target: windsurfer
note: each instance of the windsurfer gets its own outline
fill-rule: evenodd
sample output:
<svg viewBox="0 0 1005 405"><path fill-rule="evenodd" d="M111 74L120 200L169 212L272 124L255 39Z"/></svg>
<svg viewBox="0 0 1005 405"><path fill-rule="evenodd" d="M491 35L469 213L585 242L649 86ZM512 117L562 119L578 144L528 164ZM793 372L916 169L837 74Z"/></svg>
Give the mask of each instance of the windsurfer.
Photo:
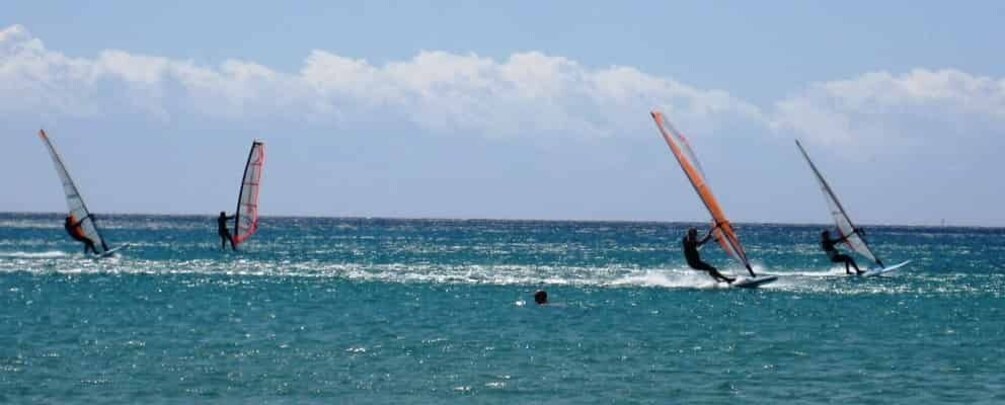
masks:
<svg viewBox="0 0 1005 405"><path fill-rule="evenodd" d="M820 245L829 258L834 263L844 263L846 274L851 274L850 267L853 267L858 275L864 273L859 268L855 262L854 259L847 255L838 252L835 246L837 244L847 240L848 236L844 236L837 239L831 239L829 230L823 230L821 233L821 240Z"/></svg>
<svg viewBox="0 0 1005 405"><path fill-rule="evenodd" d="M236 251L236 245L234 240L227 227L227 221L236 218L233 216L227 216L225 211L221 211L217 220L218 222L218 233L221 239L221 248L225 249L228 241L232 249Z"/></svg>
<svg viewBox="0 0 1005 405"><path fill-rule="evenodd" d="M87 237L82 227L82 222L89 217L93 220L93 216L89 215L79 221L75 221L75 217L71 214L65 218L64 227L66 231L73 239L85 244L84 253L86 254L90 252L97 253L94 241Z"/></svg>
<svg viewBox="0 0 1005 405"><path fill-rule="evenodd" d="M710 229L702 239L698 240L698 233L697 229L692 227L688 229L686 236L682 239L683 250L687 263L692 269L705 271L717 281L722 281L730 283L734 282L736 278L730 278L723 275L714 267L704 262L700 259L699 248L711 239L714 228Z"/></svg>

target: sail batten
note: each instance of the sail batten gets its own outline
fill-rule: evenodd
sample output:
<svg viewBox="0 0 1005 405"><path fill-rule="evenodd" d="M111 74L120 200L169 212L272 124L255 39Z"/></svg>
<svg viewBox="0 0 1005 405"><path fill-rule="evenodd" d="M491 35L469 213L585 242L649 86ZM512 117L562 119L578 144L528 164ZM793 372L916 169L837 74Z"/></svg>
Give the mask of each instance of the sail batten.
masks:
<svg viewBox="0 0 1005 405"><path fill-rule="evenodd" d="M258 230L258 199L265 158L264 143L256 140L252 144L242 178L242 184L240 189L237 208L235 216L234 237L235 244L241 244L251 237Z"/></svg>
<svg viewBox="0 0 1005 405"><path fill-rule="evenodd" d="M658 111L652 111L651 114L659 130L703 204L712 217L714 229L713 234L725 252L739 262L754 276L752 267L743 247L738 238L732 224L725 215L724 211L708 185L699 162L686 137L680 132Z"/></svg>
<svg viewBox="0 0 1005 405"><path fill-rule="evenodd" d="M80 222L80 227L83 232L84 236L90 239L94 242L96 254L100 255L106 253L109 249L106 242L101 236L99 228L93 218L84 201L76 185L70 176L61 157L43 129L37 133L47 148L63 187L64 192L64 196L66 200L69 213L73 222Z"/></svg>
<svg viewBox="0 0 1005 405"><path fill-rule="evenodd" d="M810 158L800 142L796 140L797 147L813 172L826 201L832 217L842 237L845 238L845 242L851 249L872 261L882 268L882 262L874 253L869 246L859 230L855 227L847 213L830 186Z"/></svg>

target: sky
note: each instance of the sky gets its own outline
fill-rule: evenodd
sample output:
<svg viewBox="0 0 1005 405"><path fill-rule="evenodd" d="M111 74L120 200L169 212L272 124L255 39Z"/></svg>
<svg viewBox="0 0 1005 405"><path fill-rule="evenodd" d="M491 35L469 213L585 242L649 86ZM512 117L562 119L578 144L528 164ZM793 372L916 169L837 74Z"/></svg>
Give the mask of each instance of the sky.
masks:
<svg viewBox="0 0 1005 405"><path fill-rule="evenodd" d="M65 210L61 187L36 131L44 127L59 150L90 208L97 213L205 214L234 209L242 170L252 139L265 140L267 157L260 203L263 215L675 221L705 221L709 218L648 115L659 108L690 139L712 188L735 222L827 223L830 219L821 193L793 141L800 138L856 222L870 224L1005 226L1005 163L998 157L1005 145L1005 55L1001 51L1005 2L973 1L963 6L949 2L885 1L672 2L664 1L587 2L518 0L503 2L456 1L276 2L11 2L0 15L0 161L0 212L59 212Z"/></svg>

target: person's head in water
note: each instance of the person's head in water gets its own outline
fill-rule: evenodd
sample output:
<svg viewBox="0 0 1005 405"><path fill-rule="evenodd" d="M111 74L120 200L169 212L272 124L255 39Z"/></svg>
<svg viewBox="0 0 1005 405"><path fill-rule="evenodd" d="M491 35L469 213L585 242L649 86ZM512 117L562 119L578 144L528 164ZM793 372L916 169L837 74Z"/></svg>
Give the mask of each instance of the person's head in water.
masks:
<svg viewBox="0 0 1005 405"><path fill-rule="evenodd" d="M698 234L698 230L696 228L692 227L690 228L689 228L687 232L687 236L692 239L696 239Z"/></svg>
<svg viewBox="0 0 1005 405"><path fill-rule="evenodd" d="M534 295L534 299L536 303L540 305L549 303L548 302L548 297L546 291L542 290L538 290Z"/></svg>

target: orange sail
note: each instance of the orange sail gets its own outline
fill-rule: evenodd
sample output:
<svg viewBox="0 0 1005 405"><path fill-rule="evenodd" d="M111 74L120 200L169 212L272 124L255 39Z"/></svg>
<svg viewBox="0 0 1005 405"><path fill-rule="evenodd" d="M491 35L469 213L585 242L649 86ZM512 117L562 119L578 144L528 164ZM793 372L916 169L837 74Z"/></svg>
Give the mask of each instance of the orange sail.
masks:
<svg viewBox="0 0 1005 405"><path fill-rule="evenodd" d="M708 186L698 161L686 138L667 121L661 112L652 110L651 114L658 128L699 197L712 216L714 229L713 234L720 245L727 253L742 264L752 276L756 276L753 271L748 258L731 224L719 203Z"/></svg>

